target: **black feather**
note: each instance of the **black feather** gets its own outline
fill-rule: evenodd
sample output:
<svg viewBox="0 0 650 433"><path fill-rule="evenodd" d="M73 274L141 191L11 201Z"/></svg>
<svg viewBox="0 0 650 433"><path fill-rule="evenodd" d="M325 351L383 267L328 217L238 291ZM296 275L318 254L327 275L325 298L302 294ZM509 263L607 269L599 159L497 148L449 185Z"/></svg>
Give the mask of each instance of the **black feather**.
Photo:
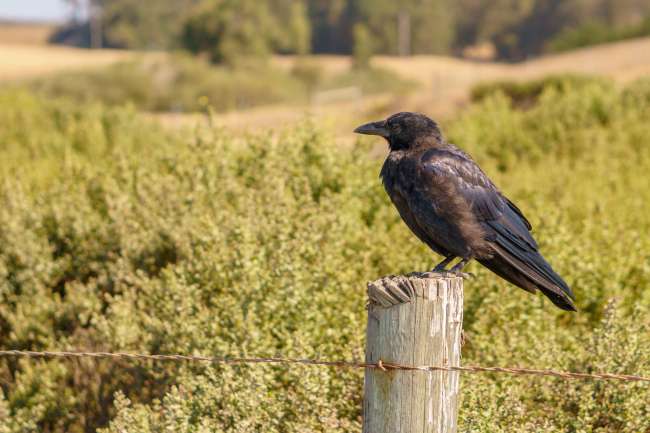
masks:
<svg viewBox="0 0 650 433"><path fill-rule="evenodd" d="M386 190L406 223L417 236L435 251L446 256L455 256L467 259L474 258L501 277L531 293L539 290L557 306L565 310L576 310L574 293L539 252L537 243L530 233L532 226L519 208L501 193L475 162L463 151L445 141L435 123L421 114L411 113L400 113L380 123L391 150L381 174Z"/></svg>

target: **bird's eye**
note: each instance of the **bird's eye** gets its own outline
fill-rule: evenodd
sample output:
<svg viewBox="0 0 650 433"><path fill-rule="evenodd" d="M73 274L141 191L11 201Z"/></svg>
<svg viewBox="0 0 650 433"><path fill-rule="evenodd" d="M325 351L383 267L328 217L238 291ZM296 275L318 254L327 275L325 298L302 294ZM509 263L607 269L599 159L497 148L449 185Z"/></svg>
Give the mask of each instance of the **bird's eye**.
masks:
<svg viewBox="0 0 650 433"><path fill-rule="evenodd" d="M392 133L398 133L402 130L401 129L400 125L395 123L390 125L390 129Z"/></svg>

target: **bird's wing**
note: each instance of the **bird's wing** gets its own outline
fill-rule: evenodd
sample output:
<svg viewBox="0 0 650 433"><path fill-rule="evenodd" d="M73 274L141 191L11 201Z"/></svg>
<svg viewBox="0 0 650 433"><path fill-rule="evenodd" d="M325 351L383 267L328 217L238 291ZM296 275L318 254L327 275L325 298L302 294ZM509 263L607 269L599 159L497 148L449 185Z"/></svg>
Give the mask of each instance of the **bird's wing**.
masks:
<svg viewBox="0 0 650 433"><path fill-rule="evenodd" d="M575 309L570 299L575 297L568 286L539 253L537 243L530 233L531 225L518 207L505 197L500 192L488 177L468 155L451 145L449 149L436 149L428 151L422 155L421 162L423 169L431 177L430 182L447 182L454 185L456 194L464 199L474 216L485 231L485 236L490 242L495 253L495 257L480 261L496 273L528 291L540 288L556 305L566 309Z"/></svg>
<svg viewBox="0 0 650 433"><path fill-rule="evenodd" d="M504 197L488 177L470 157L458 149L442 150L438 149L424 153L421 161L426 172L433 177L432 182L443 179L454 184L457 194L465 199L476 219L483 225L489 225L498 222L522 242L526 243L531 249L537 250L538 246L535 240L530 233L531 225L519 208L508 199Z"/></svg>

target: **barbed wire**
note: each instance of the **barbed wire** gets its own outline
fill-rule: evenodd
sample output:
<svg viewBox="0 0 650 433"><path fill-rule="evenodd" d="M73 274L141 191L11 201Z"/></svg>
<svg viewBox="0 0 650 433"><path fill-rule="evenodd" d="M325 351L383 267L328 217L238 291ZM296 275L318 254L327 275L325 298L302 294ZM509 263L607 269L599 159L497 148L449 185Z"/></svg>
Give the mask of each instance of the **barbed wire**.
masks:
<svg viewBox="0 0 650 433"><path fill-rule="evenodd" d="M614 380L630 382L650 382L650 377L628 374L600 373L589 373L515 367L452 366L414 366L391 363L380 360L376 363L364 363L352 361L333 361L317 359L310 359L282 357L221 357L212 357L193 355L169 354L147 354L116 352L43 351L9 350L0 350L0 357L55 358L87 358L102 359L148 361L204 362L214 364L292 364L346 368L393 370L414 371L439 371L473 373L502 373L516 375L548 376L565 379L600 380Z"/></svg>

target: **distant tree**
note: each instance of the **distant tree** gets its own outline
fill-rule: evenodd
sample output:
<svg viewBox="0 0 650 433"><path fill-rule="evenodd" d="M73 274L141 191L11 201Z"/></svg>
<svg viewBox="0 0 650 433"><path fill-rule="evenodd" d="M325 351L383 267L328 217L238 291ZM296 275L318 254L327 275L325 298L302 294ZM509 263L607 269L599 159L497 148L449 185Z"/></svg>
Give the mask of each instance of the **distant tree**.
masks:
<svg viewBox="0 0 650 433"><path fill-rule="evenodd" d="M206 1L199 5L185 22L182 39L183 45L194 53L207 55L212 62L233 65L245 59L263 59L269 55L275 35L272 18L264 2L253 0L221 0L219 1Z"/></svg>
<svg viewBox="0 0 650 433"><path fill-rule="evenodd" d="M650 11L650 2L646 0L494 0L487 2L480 0L458 0L455 13L457 21L455 41L456 47L488 41L494 42L499 58L511 60L520 60L543 53L549 44L557 35L590 23L600 23L604 26L619 26L638 25Z"/></svg>
<svg viewBox="0 0 650 433"><path fill-rule="evenodd" d="M455 17L453 13L452 1L446 0L420 0L413 2L411 16L413 32L411 45L413 54L445 54L449 52L453 43L455 23Z"/></svg>
<svg viewBox="0 0 650 433"><path fill-rule="evenodd" d="M493 37L498 55L503 58L514 60L522 60L529 56L540 53L549 35L554 35L571 22L571 14L567 13L569 3L565 0L534 0L521 9L521 15L512 24L502 27Z"/></svg>
<svg viewBox="0 0 650 433"><path fill-rule="evenodd" d="M453 9L456 24L455 29L454 44L456 48L461 48L479 43L485 41L484 35L481 34L482 28L480 24L483 17L487 16L488 12L493 4L480 0L458 0Z"/></svg>
<svg viewBox="0 0 650 433"><path fill-rule="evenodd" d="M305 0L312 31L312 51L317 52L340 53L351 53L353 44L353 39L352 28L358 15L357 11L356 0Z"/></svg>
<svg viewBox="0 0 650 433"><path fill-rule="evenodd" d="M83 0L66 0L78 9L91 3L97 12L92 26L83 23L70 26L58 40L91 42L91 27L96 37L100 27L103 45L142 49L166 49L181 46L207 55L212 61L232 63L238 58L264 57L271 52L305 54L309 52L356 54L358 47L355 24L362 23L373 52L396 54L445 54L473 44L489 42L496 48L498 57L509 60L519 60L542 53L557 36L590 23L605 27L623 28L638 25L650 12L650 0L404 0L397 2L392 0ZM588 34L589 27L581 33L589 40L598 40Z"/></svg>
<svg viewBox="0 0 650 433"><path fill-rule="evenodd" d="M356 22L361 22L366 25L373 39L374 47L378 52L395 54L399 53L398 43L399 39L398 30L398 19L400 13L406 13L410 17L412 13L409 7L409 3L413 0L407 0L403 2L396 2L385 0L353 0L355 17ZM411 38L412 30L409 35L409 39Z"/></svg>
<svg viewBox="0 0 650 433"><path fill-rule="evenodd" d="M199 0L156 0L152 1L130 0L97 0L105 3L104 22L107 27L107 37L122 41L126 46L142 48L167 48L179 46L181 32L188 12L194 5L199 4Z"/></svg>
<svg viewBox="0 0 650 433"><path fill-rule="evenodd" d="M292 3L291 8L289 24L289 34L292 41L291 50L296 54L304 55L309 53L311 50L311 25L308 17L305 3L297 1Z"/></svg>
<svg viewBox="0 0 650 433"><path fill-rule="evenodd" d="M90 20L96 24L101 23L101 36L107 46L137 49L165 49L177 46L185 18L186 11L201 0L153 0L149 1L133 0L67 0L77 11L82 10L91 13Z"/></svg>
<svg viewBox="0 0 650 433"><path fill-rule="evenodd" d="M393 53L397 54L400 37L398 32L400 16L408 18L408 35L400 35L408 38L408 45L412 54L439 54L449 52L453 43L455 19L453 13L453 0L406 0L399 2L384 0L353 0L353 9L357 15L357 20L367 24L377 48L380 52Z"/></svg>
<svg viewBox="0 0 650 433"><path fill-rule="evenodd" d="M354 38L353 61L353 67L360 69L364 69L369 67L373 51L371 35L370 34L367 27L361 23L356 23L353 30Z"/></svg>

